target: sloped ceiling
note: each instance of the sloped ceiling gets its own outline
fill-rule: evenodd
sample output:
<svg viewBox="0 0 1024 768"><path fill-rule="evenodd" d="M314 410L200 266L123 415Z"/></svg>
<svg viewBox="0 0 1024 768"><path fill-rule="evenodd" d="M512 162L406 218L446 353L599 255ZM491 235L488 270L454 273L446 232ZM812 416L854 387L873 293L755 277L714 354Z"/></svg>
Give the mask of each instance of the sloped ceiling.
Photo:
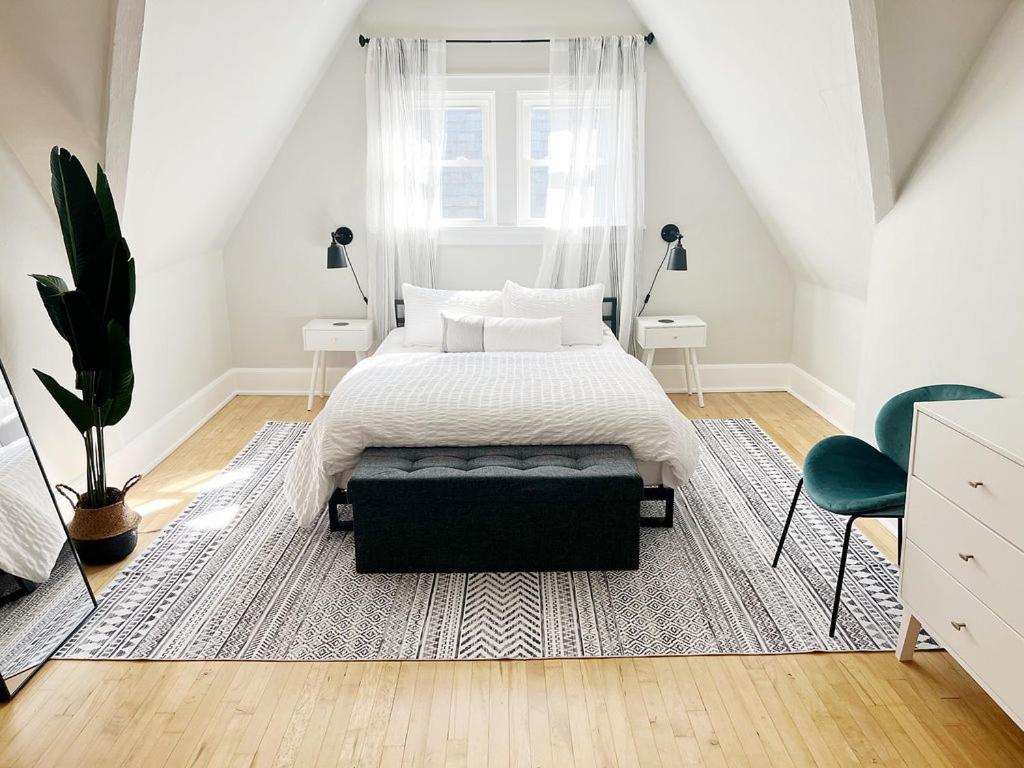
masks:
<svg viewBox="0 0 1024 768"><path fill-rule="evenodd" d="M136 252L145 253L150 265L220 249L333 55L339 38L361 6L363 0L217 0L147 0L134 98L125 198L125 228Z"/></svg>
<svg viewBox="0 0 1024 768"><path fill-rule="evenodd" d="M0 135L44 199L50 200L49 151L55 143L73 148L89 169L102 160L106 119L106 100L113 0L81 0L72 4L62 0L12 0L0 3Z"/></svg>
<svg viewBox="0 0 1024 768"><path fill-rule="evenodd" d="M742 0L712 3L705 0L632 0L639 13L659 37L659 44L788 260L803 279L856 296L865 296L868 273L867 262L875 220L875 211L850 4L840 0L792 0L785 2Z"/></svg>
<svg viewBox="0 0 1024 768"><path fill-rule="evenodd" d="M893 177L897 189L902 187L915 163L1008 5L1009 0L876 0L879 53Z"/></svg>

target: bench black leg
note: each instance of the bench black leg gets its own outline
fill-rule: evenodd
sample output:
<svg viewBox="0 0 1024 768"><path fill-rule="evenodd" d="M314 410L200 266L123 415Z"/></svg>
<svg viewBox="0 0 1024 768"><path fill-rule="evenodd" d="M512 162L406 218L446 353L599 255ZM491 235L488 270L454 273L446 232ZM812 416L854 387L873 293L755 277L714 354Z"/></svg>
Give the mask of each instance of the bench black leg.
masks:
<svg viewBox="0 0 1024 768"><path fill-rule="evenodd" d="M641 516L639 525L647 527L673 527L675 489L661 485L644 487L643 500L665 501L665 514L661 517L647 517Z"/></svg>
<svg viewBox="0 0 1024 768"><path fill-rule="evenodd" d="M353 530L353 524L352 520L341 520L339 517L339 507L348 504L347 491L340 489L336 489L330 498L328 506L329 516L329 525L331 531L349 531Z"/></svg>

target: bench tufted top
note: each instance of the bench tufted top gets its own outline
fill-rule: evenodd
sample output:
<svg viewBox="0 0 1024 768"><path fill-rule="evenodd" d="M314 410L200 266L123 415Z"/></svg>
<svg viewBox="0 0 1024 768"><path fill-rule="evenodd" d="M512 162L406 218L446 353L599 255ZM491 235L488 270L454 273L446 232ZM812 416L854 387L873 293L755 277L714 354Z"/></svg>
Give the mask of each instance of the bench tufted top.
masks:
<svg viewBox="0 0 1024 768"><path fill-rule="evenodd" d="M521 475L533 477L567 477L577 475L609 477L639 477L637 466L630 450L624 445L571 445L567 446L495 446L404 448L371 448L365 450L349 481L392 479L397 482L406 479L444 478L456 480L460 477L509 479Z"/></svg>

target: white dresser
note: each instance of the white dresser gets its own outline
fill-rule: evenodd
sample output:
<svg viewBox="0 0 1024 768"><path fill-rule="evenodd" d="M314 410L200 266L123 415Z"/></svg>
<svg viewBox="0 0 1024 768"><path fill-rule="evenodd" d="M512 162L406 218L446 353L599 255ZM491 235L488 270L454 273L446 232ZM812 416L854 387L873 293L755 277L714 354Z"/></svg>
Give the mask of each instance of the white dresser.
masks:
<svg viewBox="0 0 1024 768"><path fill-rule="evenodd" d="M901 661L910 660L922 624L1017 722L1024 728L1024 400L1007 399L918 404L915 417L905 522L906 537L900 588L905 613L897 654Z"/></svg>

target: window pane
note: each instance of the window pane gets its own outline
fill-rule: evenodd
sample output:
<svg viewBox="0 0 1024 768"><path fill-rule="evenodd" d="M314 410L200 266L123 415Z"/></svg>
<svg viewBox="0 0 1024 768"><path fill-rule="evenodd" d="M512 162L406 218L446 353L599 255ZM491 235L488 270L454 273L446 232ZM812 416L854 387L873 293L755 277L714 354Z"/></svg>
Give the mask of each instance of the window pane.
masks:
<svg viewBox="0 0 1024 768"><path fill-rule="evenodd" d="M483 152L483 117L481 108L450 108L445 110L445 144L444 159L449 160L463 159L470 160L481 160Z"/></svg>
<svg viewBox="0 0 1024 768"><path fill-rule="evenodd" d="M530 128L530 158L536 160L542 160L548 158L548 144L550 132L550 110L546 107L536 107L531 109Z"/></svg>
<svg viewBox="0 0 1024 768"><path fill-rule="evenodd" d="M535 166L530 169L530 219L544 219L546 211L546 204L548 181L548 168L545 166Z"/></svg>
<svg viewBox="0 0 1024 768"><path fill-rule="evenodd" d="M482 167L444 167L442 171L441 185L442 201L442 219L462 219L483 220L485 204L484 183L484 172Z"/></svg>

